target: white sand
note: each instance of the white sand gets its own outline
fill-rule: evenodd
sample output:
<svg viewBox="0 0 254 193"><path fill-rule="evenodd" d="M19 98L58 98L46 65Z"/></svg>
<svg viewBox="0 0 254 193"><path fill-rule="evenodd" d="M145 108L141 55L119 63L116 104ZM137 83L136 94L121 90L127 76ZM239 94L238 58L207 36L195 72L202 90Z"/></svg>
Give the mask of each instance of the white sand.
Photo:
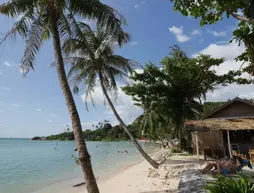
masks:
<svg viewBox="0 0 254 193"><path fill-rule="evenodd" d="M173 193L177 192L181 172L188 168L192 167L199 168L200 166L195 156L170 156L164 163L160 165L159 169L153 169L146 160L142 161L138 163L123 169L117 174L113 176L106 180L100 179L99 178L98 185L101 193L167 193ZM79 187L73 188L72 185L83 181L83 178L64 181L66 182L57 183L35 192L33 193L87 193L85 185ZM165 156L169 154L169 150L161 150L156 153L153 157L156 161L160 162Z"/></svg>
<svg viewBox="0 0 254 193"><path fill-rule="evenodd" d="M163 163L158 170L152 169L150 165L145 161L143 161L126 169L122 172L114 176L107 180L101 182L100 181L98 185L101 193L157 193L172 193L177 192L178 187L180 178L180 173L185 169L194 165L197 167L196 157L191 156L185 157L187 156L172 156ZM86 193L86 191L84 190L78 193Z"/></svg>

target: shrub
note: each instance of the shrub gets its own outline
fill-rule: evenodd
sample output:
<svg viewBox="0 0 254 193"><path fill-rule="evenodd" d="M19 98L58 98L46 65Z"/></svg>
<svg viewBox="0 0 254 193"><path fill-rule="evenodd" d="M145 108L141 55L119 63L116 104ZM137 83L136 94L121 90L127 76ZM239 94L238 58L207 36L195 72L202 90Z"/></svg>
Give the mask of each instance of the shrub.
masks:
<svg viewBox="0 0 254 193"><path fill-rule="evenodd" d="M171 149L171 153L181 153L182 152L180 148L178 147L172 147Z"/></svg>
<svg viewBox="0 0 254 193"><path fill-rule="evenodd" d="M253 183L251 183L248 179L243 177L240 175L238 175L238 178L232 178L221 176L219 176L215 184L209 184L204 188L207 190L211 193L254 193L254 188Z"/></svg>

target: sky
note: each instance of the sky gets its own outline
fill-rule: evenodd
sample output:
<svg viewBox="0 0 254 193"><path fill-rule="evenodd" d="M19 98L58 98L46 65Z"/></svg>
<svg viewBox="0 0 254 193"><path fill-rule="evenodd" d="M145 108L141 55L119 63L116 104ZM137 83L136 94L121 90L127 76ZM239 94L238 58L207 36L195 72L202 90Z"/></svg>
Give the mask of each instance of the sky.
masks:
<svg viewBox="0 0 254 193"><path fill-rule="evenodd" d="M201 28L197 19L182 16L179 12L174 12L172 3L168 0L146 0L104 0L103 2L117 9L127 20L128 24L125 28L127 32L131 35L131 41L121 49L117 50L117 54L137 61L143 65L149 61L159 63L160 60L170 52L169 47L177 44L182 48L187 50L190 56L194 56L200 53L209 54L215 57L224 57L225 61L216 71L220 74L226 73L230 69L239 69L241 64L234 61L234 58L243 52L244 48L234 43L229 44L228 42L232 37L232 32L238 22L234 19L226 19L215 25L206 26ZM52 67L48 67L54 60L54 55L51 40L45 42L41 50L36 59L35 72L32 71L24 78L20 72L20 63L23 53L25 42L21 38L17 38L14 42L10 40L0 46L0 137L22 137L45 136L52 134L56 134L64 131L66 124L71 124L66 106L57 78L56 70ZM90 105L89 112L86 111L83 94L74 95L82 123L84 129L92 129L92 125L107 118L113 125L118 123L108 107L104 105L104 99L100 87L96 87L93 97L96 102L95 108ZM241 97L250 98L254 98L254 85L247 86L229 85L229 86L217 89L213 92L207 94L207 101L221 101L233 98L237 96ZM114 103L120 115L126 123L131 123L136 117L142 113L142 110L132 104L134 102L119 89L118 98ZM3 36L12 26L15 20L0 15L0 36ZM0 0L0 4L5 1Z"/></svg>

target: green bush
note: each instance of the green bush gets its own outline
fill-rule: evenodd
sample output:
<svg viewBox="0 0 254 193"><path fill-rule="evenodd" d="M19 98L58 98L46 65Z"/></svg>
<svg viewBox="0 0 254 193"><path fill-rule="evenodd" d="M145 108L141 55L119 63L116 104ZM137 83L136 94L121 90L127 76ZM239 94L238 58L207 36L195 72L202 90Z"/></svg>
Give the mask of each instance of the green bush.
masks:
<svg viewBox="0 0 254 193"><path fill-rule="evenodd" d="M178 147L172 147L171 149L171 153L181 153L182 152L180 148Z"/></svg>
<svg viewBox="0 0 254 193"><path fill-rule="evenodd" d="M254 188L253 183L252 183L246 178L244 178L240 175L238 175L238 178L232 178L221 176L219 176L215 184L209 184L204 188L207 190L211 193L254 193Z"/></svg>

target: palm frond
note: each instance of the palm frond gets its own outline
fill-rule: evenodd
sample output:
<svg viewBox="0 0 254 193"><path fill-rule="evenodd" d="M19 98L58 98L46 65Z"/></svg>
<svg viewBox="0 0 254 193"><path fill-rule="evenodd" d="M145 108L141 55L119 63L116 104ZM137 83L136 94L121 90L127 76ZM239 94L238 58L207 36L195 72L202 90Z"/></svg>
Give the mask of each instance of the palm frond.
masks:
<svg viewBox="0 0 254 193"><path fill-rule="evenodd" d="M77 65L75 64L81 62L84 60L84 61L89 60L89 59L81 57L75 56L69 56L71 57L67 57L63 58L64 62L65 65L69 65L73 66ZM48 66L51 67L55 67L56 63L57 62L53 62Z"/></svg>
<svg viewBox="0 0 254 193"><path fill-rule="evenodd" d="M88 110L88 99L90 99L93 106L94 106L94 101L92 96L92 92L94 92L94 88L96 84L96 74L94 73L95 74L90 74L89 77L88 77L86 82L85 82L87 86L86 85L85 100L86 109Z"/></svg>
<svg viewBox="0 0 254 193"><path fill-rule="evenodd" d="M34 5L37 0L11 0L1 5L0 6L0 13L5 15L9 17L16 18L20 17L20 16L25 14L29 11L33 10L35 6Z"/></svg>
<svg viewBox="0 0 254 193"><path fill-rule="evenodd" d="M58 19L57 23L58 22L57 24L59 29L59 33L61 37L63 40L72 38L72 30L69 22L65 15L60 15L62 16Z"/></svg>
<svg viewBox="0 0 254 193"><path fill-rule="evenodd" d="M95 54L95 58L99 58L103 56L101 55L112 55L113 53L113 49L115 41L111 36L107 37L108 36L104 36L102 40L96 50L94 56Z"/></svg>
<svg viewBox="0 0 254 193"><path fill-rule="evenodd" d="M20 20L15 23L14 24L11 30L8 31L3 38L1 38L0 44L1 44L9 38L11 39L15 39L18 33L22 36L20 37L26 38L28 34L29 29L32 23L30 22L33 21L35 19L33 10L29 10L22 16Z"/></svg>
<svg viewBox="0 0 254 193"><path fill-rule="evenodd" d="M133 60L128 59L123 57L119 55L111 55L109 56L104 59L105 63L112 67L116 68L126 73L127 74L132 73L133 69L139 68L142 66L139 63Z"/></svg>
<svg viewBox="0 0 254 193"><path fill-rule="evenodd" d="M121 26L126 24L126 21L123 16L119 14L116 10L109 6L104 4L99 1L89 0L73 0L69 1L69 6L72 11L77 14L85 18L92 19L96 19L97 23L97 27L104 30L109 32L116 37L118 37L118 41L120 45L122 44L122 40L123 34L125 34Z"/></svg>
<svg viewBox="0 0 254 193"><path fill-rule="evenodd" d="M36 19L38 20L35 20L31 27L31 28L28 33L28 39L26 40L26 44L25 48L24 55L21 61L21 68L24 73L25 74L29 72L29 69L34 69L34 63L36 55L40 49L41 46L43 42L43 37L44 29L41 23L40 19Z"/></svg>
<svg viewBox="0 0 254 193"><path fill-rule="evenodd" d="M86 48L85 50L91 58L93 53L92 51L88 41L87 38L87 37L91 37L93 34L92 30L91 30L90 26L82 22L77 22L73 14L71 9L67 8L69 12L66 16L66 18L71 29L72 30L71 39L75 39L78 40L78 39L80 40L75 42L78 43L78 42L82 43L83 49ZM65 44L68 43L70 47L72 43L75 43L72 41L68 41L68 39L66 43L65 41ZM74 44L76 46L80 44ZM70 51L66 53L70 53ZM68 51L67 49L66 51Z"/></svg>
<svg viewBox="0 0 254 193"><path fill-rule="evenodd" d="M89 74L87 74L93 72L91 71L96 71L92 68L90 67L94 66L94 64L92 60L83 58L79 58L75 57L76 58L70 58L71 61L72 59L72 66L68 73L67 77L70 78L74 75L79 75L77 74L83 75L80 77L86 79ZM63 60L68 60L68 58L67 58ZM80 82L80 79L76 79L79 80Z"/></svg>

